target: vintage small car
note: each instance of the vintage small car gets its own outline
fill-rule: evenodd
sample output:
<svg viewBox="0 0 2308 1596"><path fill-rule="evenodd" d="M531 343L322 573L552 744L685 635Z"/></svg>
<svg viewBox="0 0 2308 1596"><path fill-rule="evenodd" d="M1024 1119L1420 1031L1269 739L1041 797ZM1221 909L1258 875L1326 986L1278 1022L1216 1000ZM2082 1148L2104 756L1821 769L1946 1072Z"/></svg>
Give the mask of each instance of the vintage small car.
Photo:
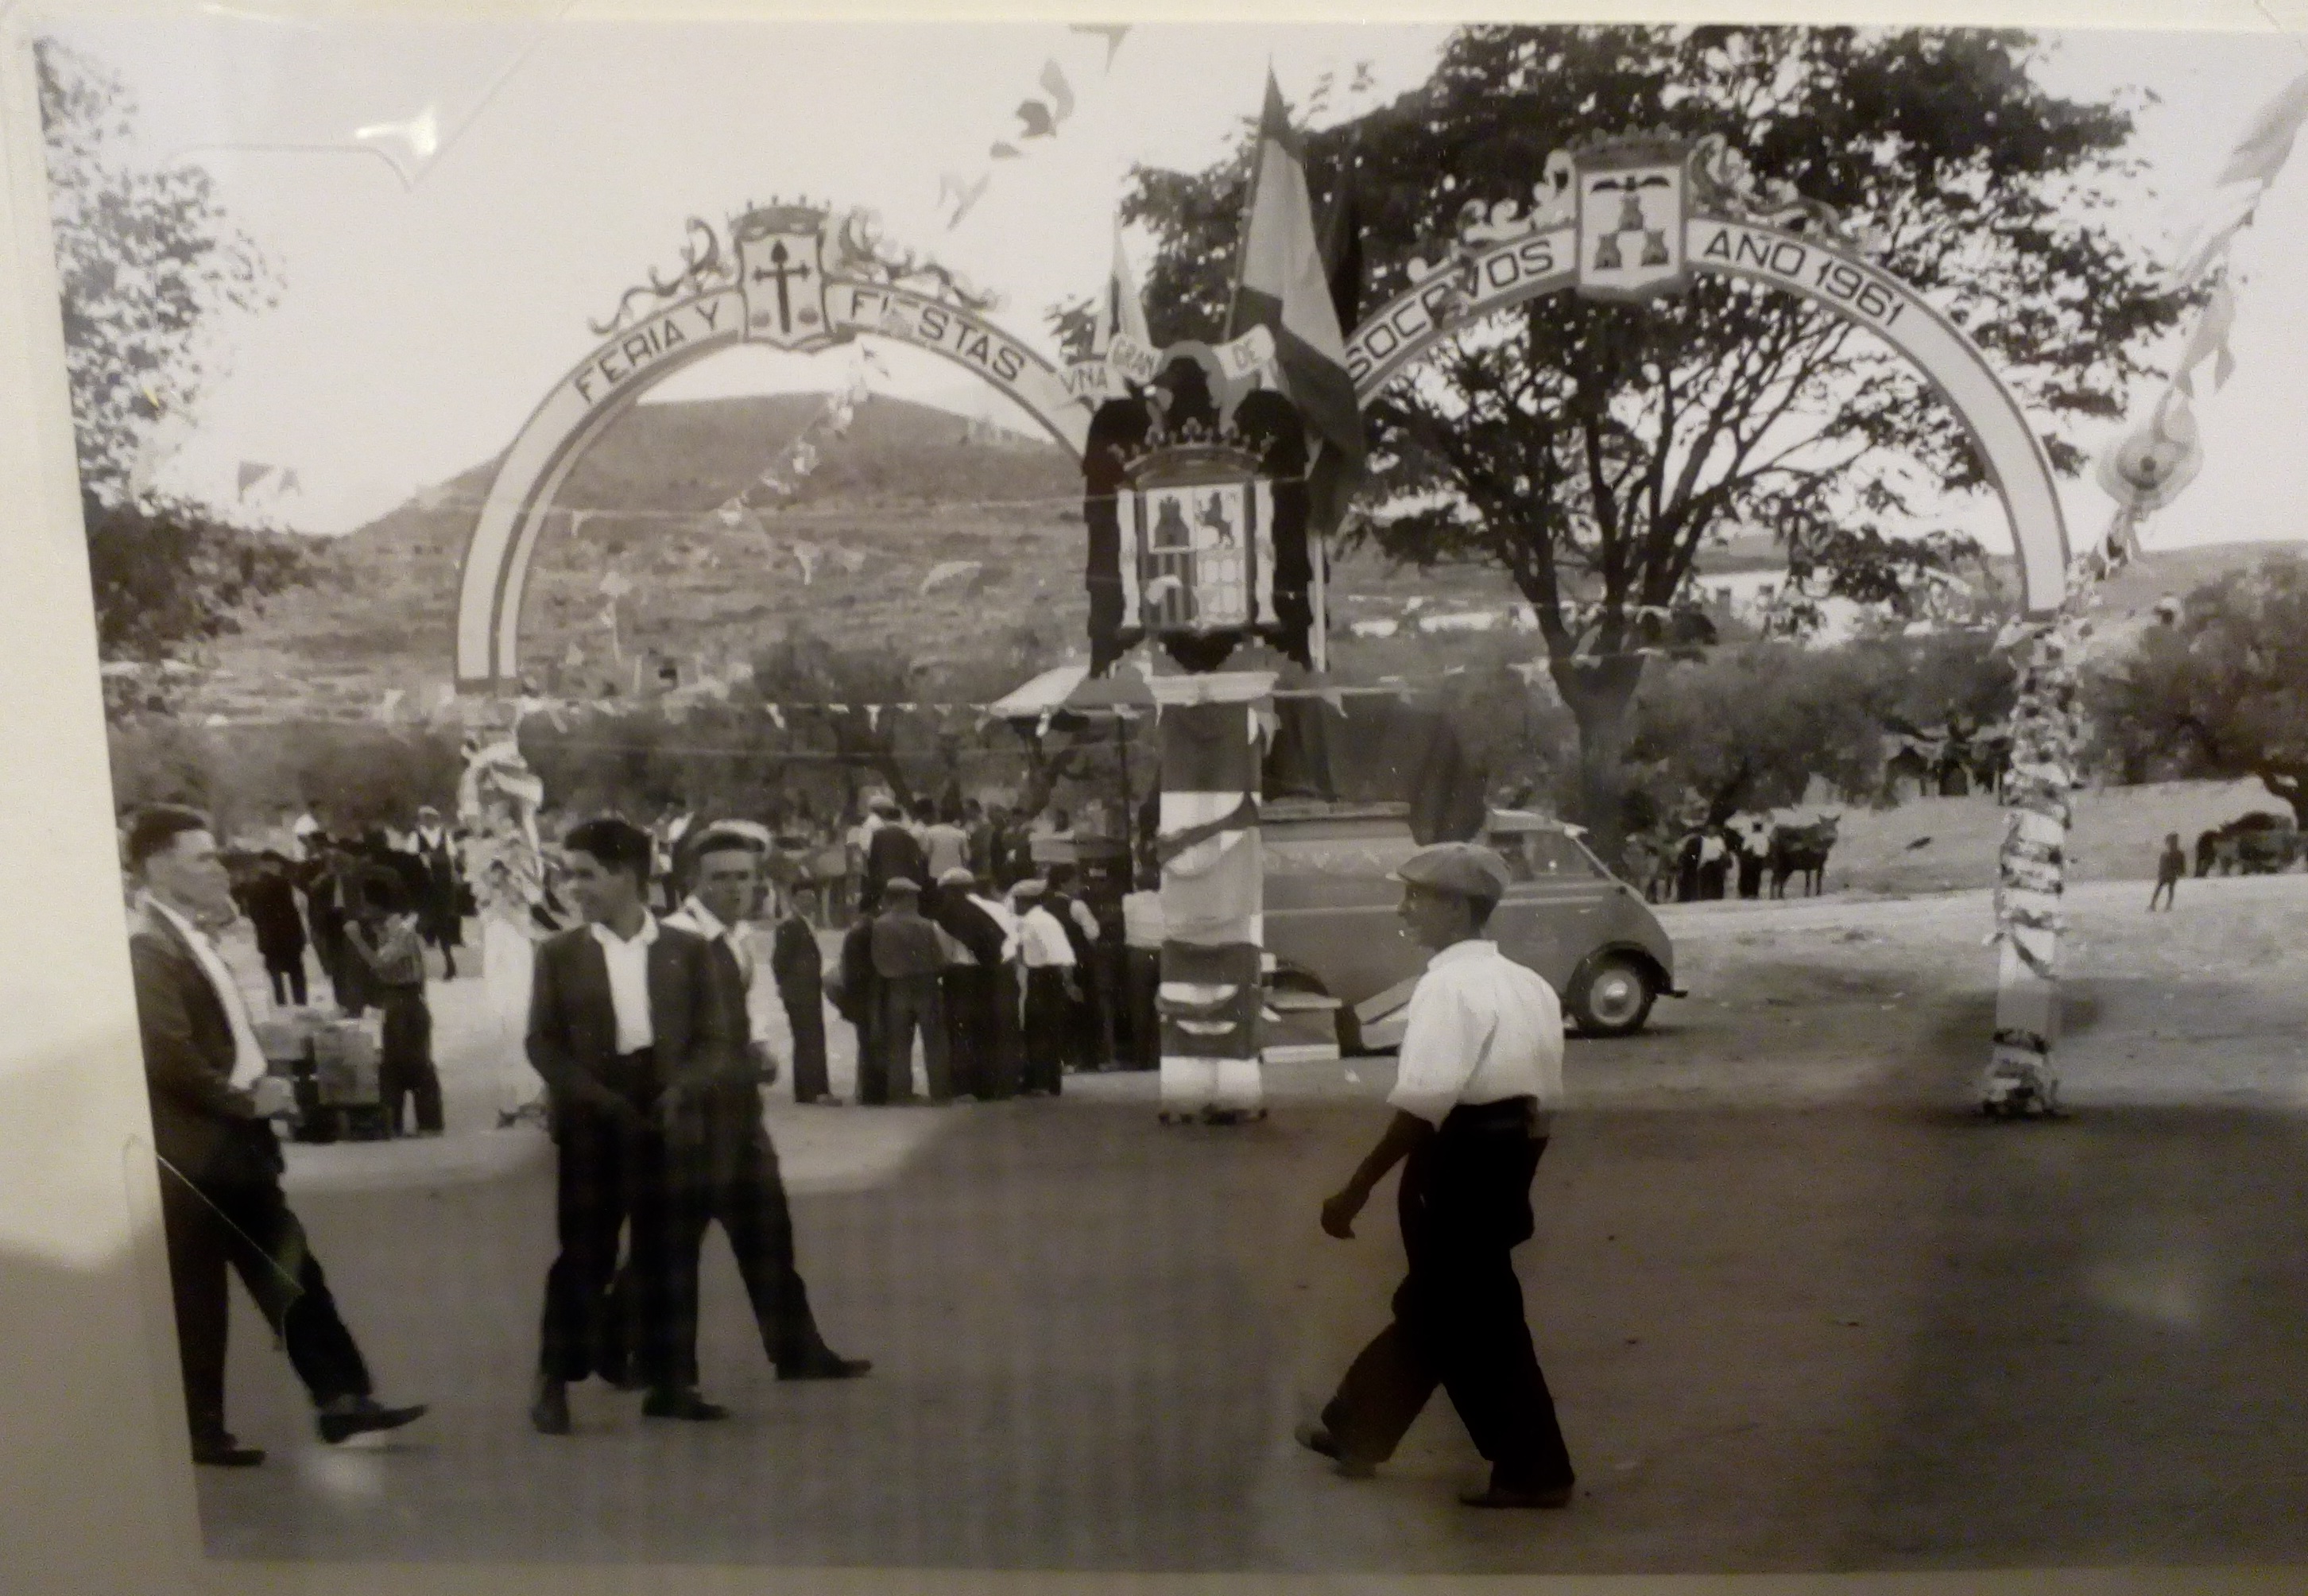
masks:
<svg viewBox="0 0 2308 1596"><path fill-rule="evenodd" d="M1426 956L1403 936L1396 914L1401 889L1388 877L1417 848L1403 805L1339 806L1277 801L1267 806L1261 821L1264 868L1264 945L1272 962L1270 989L1320 993L1338 1002L1339 1046L1346 1054L1389 1048L1399 1042L1405 1008ZM1684 996L1675 983L1672 942L1639 893L1614 876L1571 829L1550 818L1523 811L1492 810L1481 840L1504 857L1515 879L1487 927L1507 954L1539 973L1561 995L1567 1017L1587 1036L1622 1036L1641 1030L1658 996Z"/></svg>

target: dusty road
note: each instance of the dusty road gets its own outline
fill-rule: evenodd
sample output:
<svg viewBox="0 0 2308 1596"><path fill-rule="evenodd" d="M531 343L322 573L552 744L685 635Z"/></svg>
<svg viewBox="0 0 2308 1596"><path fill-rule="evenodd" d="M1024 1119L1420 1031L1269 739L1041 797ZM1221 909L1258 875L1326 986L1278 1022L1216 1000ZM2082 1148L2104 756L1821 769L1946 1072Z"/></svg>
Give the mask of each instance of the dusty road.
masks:
<svg viewBox="0 0 2308 1596"><path fill-rule="evenodd" d="M397 1447L330 1453L306 1439L292 1382L252 1316L237 1323L235 1426L280 1454L264 1471L201 1477L211 1549L237 1557L653 1560L1041 1568L1654 1572L2308 1561L2308 1371L2296 1328L2308 1316L2301 1018L2308 877L2194 884L2176 914L2146 917L2131 883L2079 892L2065 1122L1994 1125L1968 1111L1992 996L1985 895L1672 910L1692 1000L1663 1005L1652 1036L1572 1048L1569 1111L1539 1171L1540 1234L1520 1256L1539 1347L1583 1478L1569 1514L1474 1516L1451 1501L1480 1466L1440 1400L1376 1480L1339 1481L1287 1438L1382 1313L1399 1260L1384 1195L1351 1245L1321 1238L1313 1212L1381 1123L1386 1060L1271 1071L1273 1116L1233 1132L1158 1126L1146 1077L1076 1079L1064 1100L937 1110L771 1110L793 1169L805 1268L836 1344L878 1359L874 1376L849 1386L779 1387L752 1342L725 1251L709 1244L707 1382L739 1415L727 1427L644 1427L633 1399L582 1391L573 1439L535 1437L521 1419L550 1216L542 1143L530 1131L478 1130L480 1064L448 1047L453 1134L440 1143L297 1150L297 1202L384 1382L437 1404Z"/></svg>

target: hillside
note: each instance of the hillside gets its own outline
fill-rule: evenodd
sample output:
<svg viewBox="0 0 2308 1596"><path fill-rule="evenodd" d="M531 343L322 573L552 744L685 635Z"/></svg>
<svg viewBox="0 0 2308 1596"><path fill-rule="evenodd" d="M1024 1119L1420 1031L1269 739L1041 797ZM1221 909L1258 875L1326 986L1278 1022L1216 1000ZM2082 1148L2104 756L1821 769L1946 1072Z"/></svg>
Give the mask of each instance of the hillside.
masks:
<svg viewBox="0 0 2308 1596"><path fill-rule="evenodd" d="M651 651L693 669L742 658L803 625L847 646L883 649L917 662L1004 637L1035 663L1052 663L1080 646L1085 620L1079 475L1063 450L1043 440L989 433L945 410L880 395L860 407L846 437L819 437L820 463L797 493L751 526L724 527L713 511L750 485L821 410L822 395L782 395L636 406L579 463L557 500L563 510L538 547L523 625L524 662L555 691L590 696ZM217 668L188 707L235 717L370 713L396 689L407 712L436 703L452 678L451 636L461 549L496 465L478 464L355 532L318 544L316 584L281 597L213 651ZM1367 549L1339 562L1331 593L1336 625L1399 615L1413 598L1429 613L1498 608L1515 597L1500 573L1479 566L1397 571ZM2109 618L2137 612L2267 548L2241 545L2154 555L2110 586ZM1762 568L1770 550L1753 538L1701 559L1710 575ZM614 568L627 578L614 660L600 582ZM943 562L976 562L975 570L923 593L923 578Z"/></svg>

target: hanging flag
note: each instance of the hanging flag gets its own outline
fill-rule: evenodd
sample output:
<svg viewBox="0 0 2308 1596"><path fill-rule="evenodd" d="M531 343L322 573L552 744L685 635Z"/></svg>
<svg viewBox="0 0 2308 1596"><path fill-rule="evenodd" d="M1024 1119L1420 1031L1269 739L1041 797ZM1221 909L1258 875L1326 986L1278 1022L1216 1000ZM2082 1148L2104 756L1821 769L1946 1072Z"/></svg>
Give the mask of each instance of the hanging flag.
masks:
<svg viewBox="0 0 2308 1596"><path fill-rule="evenodd" d="M864 706L869 724L869 729L878 730L878 721L883 706L877 703L871 703Z"/></svg>
<svg viewBox="0 0 2308 1596"><path fill-rule="evenodd" d="M252 487L260 483L273 471L274 467L256 462L244 462L237 467L237 496L245 498Z"/></svg>
<svg viewBox="0 0 2308 1596"><path fill-rule="evenodd" d="M716 512L717 517L722 526L733 528L739 524L744 517L745 510L741 497L733 496L719 506Z"/></svg>
<svg viewBox="0 0 2308 1596"><path fill-rule="evenodd" d="M393 720L398 707L404 695L404 690L398 688L386 690L383 694L378 708L378 720L389 723Z"/></svg>
<svg viewBox="0 0 2308 1596"><path fill-rule="evenodd" d="M1340 172L1338 187L1331 199L1322 248L1324 271L1338 324L1342 329L1355 327L1359 322L1364 262L1358 185L1351 156Z"/></svg>
<svg viewBox="0 0 2308 1596"><path fill-rule="evenodd" d="M864 551L837 546L831 549L831 556L848 574L855 574L861 571L867 558Z"/></svg>
<svg viewBox="0 0 2308 1596"><path fill-rule="evenodd" d="M822 553L821 549L814 544L796 540L790 546L791 551L801 570L805 585L810 585L814 579L814 567Z"/></svg>
<svg viewBox="0 0 2308 1596"><path fill-rule="evenodd" d="M276 490L280 493L301 492L301 485L297 473L294 468L284 468L280 473Z"/></svg>
<svg viewBox="0 0 2308 1596"><path fill-rule="evenodd" d="M1076 106L1075 96L1058 62L1053 57L1046 61L1039 83L1050 98L1054 124L1061 125L1072 116Z"/></svg>
<svg viewBox="0 0 2308 1596"><path fill-rule="evenodd" d="M2173 384L2181 393L2194 396L2193 372L2208 359L2213 361L2213 386L2216 391L2224 386L2233 372L2235 362L2227 342L2235 317L2235 299L2228 283L2224 280L2213 289L2174 374Z"/></svg>
<svg viewBox="0 0 2308 1596"><path fill-rule="evenodd" d="M1130 30L1130 24L1072 24L1069 30L1076 33L1106 38L1107 47L1105 67L1110 71L1115 56Z"/></svg>
<svg viewBox="0 0 2308 1596"><path fill-rule="evenodd" d="M613 600L622 597L633 590L633 581L622 571L613 568L602 577L599 585L599 591Z"/></svg>
<svg viewBox="0 0 2308 1596"><path fill-rule="evenodd" d="M787 730L787 721L781 706L774 703L765 703L763 707L780 731Z"/></svg>
<svg viewBox="0 0 2308 1596"><path fill-rule="evenodd" d="M1094 334L1091 353L1102 357L1115 348L1117 339L1127 339L1137 347L1151 349L1153 341L1145 316L1141 292L1127 254L1121 220L1117 214L1114 227L1114 251L1110 274Z"/></svg>
<svg viewBox="0 0 2308 1596"><path fill-rule="evenodd" d="M1322 446L1308 471L1313 524L1319 532L1332 529L1365 464L1363 419L1346 363L1345 341L1314 234L1302 142L1290 125L1278 83L1270 71L1237 260L1236 286L1226 335L1235 339L1253 325L1265 325L1275 337L1281 386L1302 410Z"/></svg>
<svg viewBox="0 0 2308 1596"><path fill-rule="evenodd" d="M2250 181L2264 185L2270 182L2287 160L2303 121L2308 119L2308 74L2303 74L2270 100L2255 116L2217 180L2219 184Z"/></svg>
<svg viewBox="0 0 2308 1596"><path fill-rule="evenodd" d="M573 640L564 654L563 660L564 669L573 670L580 669L585 664L587 657L581 644Z"/></svg>
<svg viewBox="0 0 2308 1596"><path fill-rule="evenodd" d="M2178 262L2161 284L2168 291L2176 291L2201 280L2223 259L2236 233L2248 224L2265 190L2264 184L2235 185L2219 192L2180 252Z"/></svg>

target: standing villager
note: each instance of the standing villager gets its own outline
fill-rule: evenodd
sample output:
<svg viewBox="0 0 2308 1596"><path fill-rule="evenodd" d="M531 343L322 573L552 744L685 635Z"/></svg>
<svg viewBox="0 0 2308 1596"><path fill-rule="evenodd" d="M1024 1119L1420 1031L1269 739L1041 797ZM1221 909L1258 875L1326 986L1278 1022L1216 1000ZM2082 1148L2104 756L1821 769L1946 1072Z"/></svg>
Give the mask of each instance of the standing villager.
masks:
<svg viewBox="0 0 2308 1596"><path fill-rule="evenodd" d="M2149 911L2154 913L2160 899L2164 908L2168 910L2175 907L2177 884L2187 876L2189 866L2188 857L2177 833L2168 833L2158 860L2156 885L2151 894Z"/></svg>
<svg viewBox="0 0 2308 1596"><path fill-rule="evenodd" d="M304 954L307 946L307 934L288 860L278 852L268 851L259 856L254 871L235 894L254 932L260 954L264 962L276 1007L305 1007L309 1000Z"/></svg>
<svg viewBox="0 0 2308 1596"><path fill-rule="evenodd" d="M380 1094L392 1135L404 1134L405 1109L413 1107L416 1133L422 1135L440 1135L444 1126L441 1084L432 1053L433 1023L426 992L426 968L416 915L408 911L397 881L382 875L366 885L362 912L347 927L348 940L373 981L383 1022L377 1074Z"/></svg>
<svg viewBox="0 0 2308 1596"><path fill-rule="evenodd" d="M423 942L438 949L443 958L445 980L456 979L455 951L462 945L464 883L461 874L457 843L443 824L439 812L428 805L418 810L418 825L412 840L416 855L422 867L422 893L417 904L417 922Z"/></svg>
<svg viewBox="0 0 2308 1596"><path fill-rule="evenodd" d="M1010 938L1005 927L974 895L977 881L968 868L957 866L941 876L930 912L943 938L948 961L940 979L949 1035L950 1066L956 1094L983 1100L1003 1095L999 1090L998 973L1004 962Z"/></svg>
<svg viewBox="0 0 2308 1596"><path fill-rule="evenodd" d="M1074 866L1060 863L1048 869L1043 906L1059 920L1075 957L1075 979L1069 989L1064 1051L1067 1065L1080 1071L1098 1071L1111 1062L1111 1030L1100 999L1095 968L1103 931L1092 909L1072 892L1077 872Z"/></svg>
<svg viewBox="0 0 2308 1596"><path fill-rule="evenodd" d="M1024 1063L1022 1094L1057 1096L1061 1091L1070 1013L1078 976L1074 948L1060 919L1045 902L1046 885L1038 879L1020 883L1012 893L1019 908L1020 957L1024 971L1022 1031Z"/></svg>
<svg viewBox="0 0 2308 1596"><path fill-rule="evenodd" d="M773 981L788 1021L793 1056L793 1094L797 1104L836 1102L830 1089L823 1013L822 957L812 922L817 897L813 888L800 884L788 895L787 910L775 927L771 961Z"/></svg>
<svg viewBox="0 0 2308 1596"><path fill-rule="evenodd" d="M1409 1004L1390 1126L1343 1188L1322 1204L1322 1229L1343 1239L1382 1176L1402 1162L1398 1210L1408 1270L1393 1299L1393 1321L1355 1359L1316 1427L1300 1432L1300 1442L1360 1477L1391 1455L1439 1382L1492 1471L1487 1488L1460 1498L1476 1507L1559 1507L1568 1505L1575 1478L1530 1336L1511 1253L1534 1232L1530 1189L1562 1091L1562 1016L1556 996L1539 976L1506 958L1481 932L1510 879L1504 862L1487 848L1446 842L1419 850L1398 871L1405 932L1433 954Z"/></svg>
<svg viewBox="0 0 2308 1596"><path fill-rule="evenodd" d="M980 883L992 883L995 877L995 825L981 801L974 798L964 800L961 823L967 838L967 867Z"/></svg>
<svg viewBox="0 0 2308 1596"><path fill-rule="evenodd" d="M743 1062L743 1044L717 996L709 945L696 934L661 924L647 909L654 839L632 823L607 816L573 826L564 840L567 892L585 922L538 946L528 1032L529 1057L547 1086L557 1158L556 1218L559 1249L547 1278L538 1371L530 1417L541 1434L571 1434L566 1385L596 1374L647 1386L644 1416L702 1421L726 1417L726 1410L702 1399L694 1386L695 1272L680 1267L679 1242L691 1221L676 1204L697 1183L676 1172L675 1160L702 1157L711 1089ZM612 1293L621 1229L630 1223L629 1286L614 1324Z"/></svg>
<svg viewBox="0 0 2308 1596"><path fill-rule="evenodd" d="M720 1222L739 1270L766 1353L781 1380L852 1378L868 1372L870 1361L842 1358L826 1346L796 1263L792 1219L776 1152L764 1123L761 1086L775 1082L776 1063L759 1025L754 996L761 964L740 934L761 896L763 846L743 833L706 827L697 833L688 863L693 889L665 925L699 935L709 945L717 996L728 1033L746 1038L745 1064L718 1075L703 1091L705 1143L702 1157L675 1158L673 1177L693 1188L676 1194L674 1267L682 1272L684 1290L693 1292L704 1231L709 1222ZM693 1342L677 1376L684 1385L696 1385Z"/></svg>
<svg viewBox="0 0 2308 1596"><path fill-rule="evenodd" d="M845 934L838 955L835 983L830 994L837 1011L854 1031L857 1101L862 1105L877 1105L888 1102L888 1084L879 1044L881 990L873 959L874 918L860 915Z"/></svg>
<svg viewBox="0 0 2308 1596"><path fill-rule="evenodd" d="M878 798L874 806L877 821L866 844L863 883L860 894L860 911L869 916L880 914L888 884L897 877L919 884L928 878L926 860L917 837L904 823L901 811L894 801Z"/></svg>
<svg viewBox="0 0 2308 1596"><path fill-rule="evenodd" d="M1158 886L1132 893L1123 899L1124 962L1123 986L1130 1066L1138 1070L1158 1070L1160 1058L1159 1018L1157 1000L1160 981L1160 951L1165 933Z"/></svg>
<svg viewBox="0 0 2308 1596"><path fill-rule="evenodd" d="M921 838L928 882L935 883L952 871L969 871L970 838L960 821L959 810L950 809L937 815L926 828Z"/></svg>
<svg viewBox="0 0 2308 1596"><path fill-rule="evenodd" d="M189 809L162 805L135 815L125 838L126 865L140 891L130 946L193 1456L195 1463L244 1468L263 1462L263 1451L240 1445L225 1424L225 1381L229 1307L227 1270L238 1273L310 1393L321 1437L332 1445L361 1433L397 1428L423 1415L425 1407L379 1405L364 1358L340 1318L323 1269L280 1186L284 1163L270 1117L290 1108L290 1084L269 1073L244 996L204 925L229 923L234 912L229 884L207 818Z"/></svg>
<svg viewBox="0 0 2308 1596"><path fill-rule="evenodd" d="M945 951L932 923L920 913L920 884L907 877L895 876L882 885L885 906L872 923L871 955L882 997L876 1032L885 1089L891 1100L903 1100L912 1095L912 1055L915 1033L920 1034L926 1094L933 1103L949 1103L953 1093L941 981L946 963Z"/></svg>

